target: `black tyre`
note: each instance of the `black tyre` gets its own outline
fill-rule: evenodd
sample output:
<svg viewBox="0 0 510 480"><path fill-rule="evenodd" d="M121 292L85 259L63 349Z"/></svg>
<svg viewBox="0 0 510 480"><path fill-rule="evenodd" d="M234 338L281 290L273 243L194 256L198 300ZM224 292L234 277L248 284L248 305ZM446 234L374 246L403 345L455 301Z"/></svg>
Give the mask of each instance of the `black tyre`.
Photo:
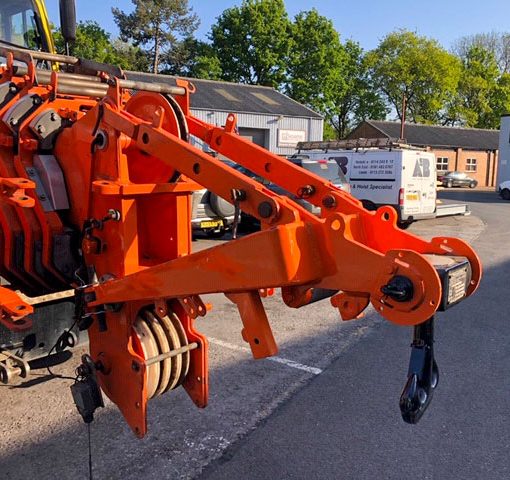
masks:
<svg viewBox="0 0 510 480"><path fill-rule="evenodd" d="M510 200L510 190L505 188L506 189L503 189L501 193L501 197L505 200Z"/></svg>
<svg viewBox="0 0 510 480"><path fill-rule="evenodd" d="M469 184L469 188L475 188L477 185L477 183L475 182L470 182Z"/></svg>
<svg viewBox="0 0 510 480"><path fill-rule="evenodd" d="M364 208L369 211L373 211L377 210L377 206L372 201L364 199L362 199L361 202Z"/></svg>
<svg viewBox="0 0 510 480"><path fill-rule="evenodd" d="M403 221L399 220L398 222L397 220L397 225L400 229L405 230L414 222L410 221Z"/></svg>
<svg viewBox="0 0 510 480"><path fill-rule="evenodd" d="M445 186L448 188L452 188L453 186L453 182L449 181L448 181Z"/></svg>

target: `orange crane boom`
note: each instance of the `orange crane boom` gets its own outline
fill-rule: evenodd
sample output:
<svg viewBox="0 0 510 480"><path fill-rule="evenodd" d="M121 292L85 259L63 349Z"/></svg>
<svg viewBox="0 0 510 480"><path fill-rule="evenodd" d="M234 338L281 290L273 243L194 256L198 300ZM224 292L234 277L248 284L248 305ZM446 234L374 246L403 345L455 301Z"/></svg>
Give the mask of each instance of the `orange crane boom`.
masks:
<svg viewBox="0 0 510 480"><path fill-rule="evenodd" d="M221 291L238 307L243 325L242 338L249 343L255 359L277 354L277 347L261 298L280 287L285 304L295 308L329 297L344 320L356 318L371 304L386 320L416 329L413 352L424 351L426 360L411 360L409 379L400 404L405 421L416 422L427 405L438 377L432 350L432 317L475 292L483 271L477 255L467 243L455 238L435 238L429 242L396 228L397 214L390 206L373 212L365 210L360 202L321 178L236 135L236 115L230 114L223 129L200 121L189 113L193 84L179 79L174 86L127 81L117 69L53 54L51 59L69 67L65 73L36 70L35 61L49 55L0 47L8 62L0 71L0 207L1 245L0 272L11 284L0 289L1 323L11 329L29 329L35 307L16 291L38 296L75 288L76 323L90 335L90 355L84 361L73 393L81 413L90 421L92 410L101 404L96 383L119 408L137 436L145 436L147 400L182 385L198 407L206 407L208 394L207 339L193 328L193 320L208 313L199 295ZM262 231L195 253L191 252L191 193L202 185L261 221ZM320 217L189 144L190 135L200 139L221 154L322 209Z"/></svg>

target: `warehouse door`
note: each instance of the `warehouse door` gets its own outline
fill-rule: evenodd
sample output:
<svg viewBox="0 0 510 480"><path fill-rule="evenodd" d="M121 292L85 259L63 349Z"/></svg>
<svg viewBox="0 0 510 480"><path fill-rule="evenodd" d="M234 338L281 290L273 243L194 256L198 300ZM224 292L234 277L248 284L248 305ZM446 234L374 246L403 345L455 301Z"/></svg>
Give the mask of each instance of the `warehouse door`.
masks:
<svg viewBox="0 0 510 480"><path fill-rule="evenodd" d="M267 143L267 130L263 129L249 128L243 128L239 128L239 133L242 137L247 139L260 146L266 148L268 147Z"/></svg>

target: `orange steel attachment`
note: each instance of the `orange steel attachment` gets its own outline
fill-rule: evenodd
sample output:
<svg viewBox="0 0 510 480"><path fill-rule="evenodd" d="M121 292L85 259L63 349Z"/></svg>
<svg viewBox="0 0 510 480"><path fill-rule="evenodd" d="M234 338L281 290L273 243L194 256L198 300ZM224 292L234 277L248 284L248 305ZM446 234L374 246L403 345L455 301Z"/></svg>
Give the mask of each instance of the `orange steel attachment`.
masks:
<svg viewBox="0 0 510 480"><path fill-rule="evenodd" d="M11 285L0 289L0 309L4 325L18 325L21 318L29 319L32 310L15 291L37 296L75 287L77 318L82 328L88 328L91 356L97 367L100 386L121 411L135 434L145 435L147 399L181 384L198 407L206 407L208 394L207 339L193 328L194 319L208 312L199 295L222 291L238 307L243 325L242 338L249 343L255 359L277 354L277 347L261 298L278 286L287 305L297 307L328 296L344 320L357 318L370 303L381 316L399 325L415 326L434 316L444 298L444 287L431 256L467 258L471 272L465 296L475 292L481 277L481 264L474 250L462 240L441 237L427 241L397 228L396 210L385 206L374 212L365 210L360 202L327 181L236 135L236 115L229 114L224 128L210 125L190 115L190 95L194 89L190 83L178 80L173 88L161 89L119 79L104 73L40 73L24 55L25 68L16 67L13 53L8 53L7 66L0 71L0 246L0 273ZM261 221L262 231L195 253L191 251L191 193L202 185ZM322 209L319 217L188 143L192 134L219 153ZM392 297L384 287L397 277L407 279L413 289L407 299ZM45 154L57 162L51 167L41 167ZM62 194L68 199L62 206L55 205ZM62 257L71 259L62 266Z"/></svg>

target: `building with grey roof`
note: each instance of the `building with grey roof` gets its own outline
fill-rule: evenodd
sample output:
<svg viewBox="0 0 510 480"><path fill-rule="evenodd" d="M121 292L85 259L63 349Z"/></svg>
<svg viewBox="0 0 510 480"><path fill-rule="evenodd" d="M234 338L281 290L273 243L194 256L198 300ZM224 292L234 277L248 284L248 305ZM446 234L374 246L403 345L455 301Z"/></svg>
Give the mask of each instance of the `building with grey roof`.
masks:
<svg viewBox="0 0 510 480"><path fill-rule="evenodd" d="M190 98L192 115L213 125L224 126L228 113L236 113L239 133L240 135L269 150L280 155L289 155L293 153L299 141L318 141L323 139L323 119L321 115L270 87L239 84L229 82L198 79L186 79L193 83L196 89ZM175 84L175 77L163 75L158 75L153 77L155 81ZM127 72L128 78L135 80L147 80L147 74L138 74L134 72ZM209 150L197 138L191 141L205 150Z"/></svg>
<svg viewBox="0 0 510 480"><path fill-rule="evenodd" d="M499 131L495 130L438 126L406 123L404 127L404 140L410 145L427 148L435 153L436 157L438 175L447 171L458 171L465 172L477 180L479 186L495 186L498 166L499 140ZM361 123L348 137L349 139L368 138L378 138L399 139L401 130L401 122L367 120Z"/></svg>

